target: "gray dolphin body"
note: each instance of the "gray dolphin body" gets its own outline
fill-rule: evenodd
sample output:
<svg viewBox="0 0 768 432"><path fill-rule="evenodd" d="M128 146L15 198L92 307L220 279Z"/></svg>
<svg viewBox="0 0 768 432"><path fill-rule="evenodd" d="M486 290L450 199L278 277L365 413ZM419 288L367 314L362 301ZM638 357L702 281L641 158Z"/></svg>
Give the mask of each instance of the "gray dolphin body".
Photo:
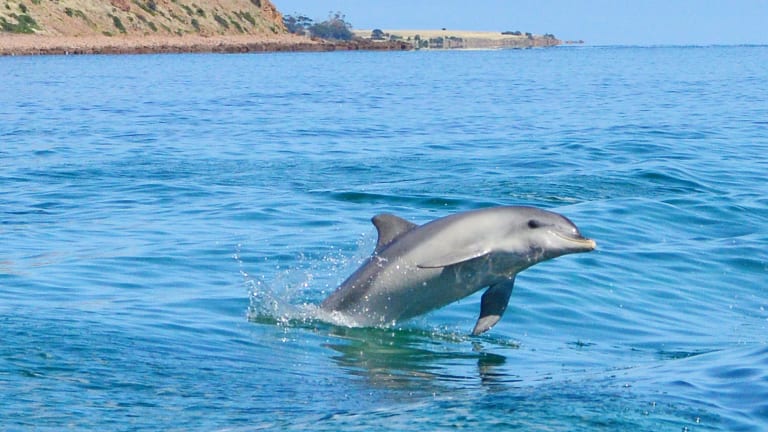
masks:
<svg viewBox="0 0 768 432"><path fill-rule="evenodd" d="M485 287L489 289L482 295L480 316L473 330L474 336L485 332L500 320L507 306L513 287L516 274L534 264L566 254L591 251L597 246L594 241L583 237L571 221L559 214L531 207L504 206L464 212L441 218L420 226L390 214L377 215L372 220L378 232L378 243L372 255L319 306L327 312L342 314L361 326L388 325L423 314L463 298Z"/></svg>

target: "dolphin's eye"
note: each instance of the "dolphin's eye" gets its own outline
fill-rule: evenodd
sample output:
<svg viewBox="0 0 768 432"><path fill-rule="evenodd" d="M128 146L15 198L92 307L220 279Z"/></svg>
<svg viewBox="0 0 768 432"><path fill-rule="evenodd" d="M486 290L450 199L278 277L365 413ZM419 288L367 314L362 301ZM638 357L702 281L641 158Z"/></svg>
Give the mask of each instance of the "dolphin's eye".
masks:
<svg viewBox="0 0 768 432"><path fill-rule="evenodd" d="M529 228L534 229L538 228L542 226L540 222L534 219L530 219L527 224Z"/></svg>

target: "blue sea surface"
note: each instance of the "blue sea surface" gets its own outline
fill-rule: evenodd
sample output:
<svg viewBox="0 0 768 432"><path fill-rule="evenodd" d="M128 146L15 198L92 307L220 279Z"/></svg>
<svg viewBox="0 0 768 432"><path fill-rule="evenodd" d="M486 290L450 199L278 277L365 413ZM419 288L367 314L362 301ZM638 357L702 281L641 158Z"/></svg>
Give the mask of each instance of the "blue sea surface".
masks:
<svg viewBox="0 0 768 432"><path fill-rule="evenodd" d="M298 53L229 55L53 56L0 58L0 412L0 430L243 430L503 430L764 431L768 423L768 46L726 47L564 47L542 50ZM505 317L486 335L471 337L481 293L393 328L351 328L325 323L308 314L371 253L377 239L369 218L384 211L421 223L457 212L497 205L532 205L563 213L599 244L597 251L550 260L520 273Z"/></svg>

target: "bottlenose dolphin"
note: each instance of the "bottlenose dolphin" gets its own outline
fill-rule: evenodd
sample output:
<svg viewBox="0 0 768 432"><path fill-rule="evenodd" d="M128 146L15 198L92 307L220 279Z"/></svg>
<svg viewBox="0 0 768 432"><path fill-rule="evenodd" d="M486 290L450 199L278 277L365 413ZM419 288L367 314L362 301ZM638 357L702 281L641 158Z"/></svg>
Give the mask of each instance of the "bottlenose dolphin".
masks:
<svg viewBox="0 0 768 432"><path fill-rule="evenodd" d="M483 288L488 287L481 299L481 312L472 333L478 335L488 330L501 319L511 295L516 274L534 264L566 254L592 251L596 246L595 241L583 237L575 225L564 216L538 208L517 206L503 206L464 212L437 219L420 226L390 214L380 214L371 219L378 232L378 242L372 255L320 305L321 309L332 314L339 314L357 326L373 326L390 325L428 312L463 298Z"/></svg>

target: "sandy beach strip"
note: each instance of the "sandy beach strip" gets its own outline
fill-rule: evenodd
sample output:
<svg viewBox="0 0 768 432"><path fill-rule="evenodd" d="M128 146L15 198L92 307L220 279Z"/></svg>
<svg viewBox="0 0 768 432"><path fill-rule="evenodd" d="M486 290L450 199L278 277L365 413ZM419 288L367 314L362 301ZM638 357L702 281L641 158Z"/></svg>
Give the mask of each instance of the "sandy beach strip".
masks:
<svg viewBox="0 0 768 432"><path fill-rule="evenodd" d="M206 36L195 35L173 36L86 36L79 37L7 34L0 34L0 55L51 55L84 54L131 54L154 53L227 53L250 52L313 51L355 50L360 49L398 49L390 47L352 42L329 43L291 34L263 36L245 35L228 35Z"/></svg>

